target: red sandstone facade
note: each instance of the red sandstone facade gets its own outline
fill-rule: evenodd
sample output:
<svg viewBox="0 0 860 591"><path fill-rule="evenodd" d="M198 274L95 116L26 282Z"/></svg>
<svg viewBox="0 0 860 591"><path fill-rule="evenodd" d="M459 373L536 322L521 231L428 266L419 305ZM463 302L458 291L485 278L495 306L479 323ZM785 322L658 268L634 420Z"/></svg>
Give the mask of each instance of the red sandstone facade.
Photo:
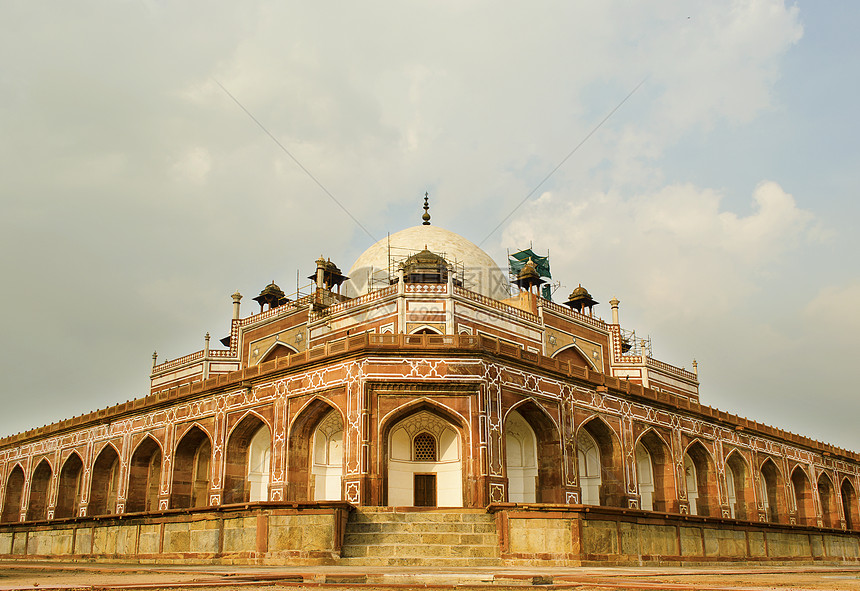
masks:
<svg viewBox="0 0 860 591"><path fill-rule="evenodd" d="M402 272L391 285L354 297L341 296L319 271L314 293L241 319L236 296L228 350L205 349L153 367L151 394L133 401L0 440L0 521L7 523L160 512L186 508L220 507L254 500L249 469L251 439L264 429L270 442L263 502L307 502L319 499L321 472L314 473L316 432L333 410L341 425L340 499L355 505L393 505L393 431L406 420L422 413L454 431L462 507L477 508L512 502L512 471L531 469L513 465L508 432L515 412L533 433L534 475L518 478L525 504L579 505L585 503L636 510L643 507L643 482L648 480L647 508L656 512L851 530L860 529L860 455L700 405L696 374L653 359L643 350L628 350L614 302L613 324L543 299L527 289L504 301L457 284L452 272L442 282L408 282ZM587 457L583 441L597 445ZM586 476L595 457L598 473Z"/></svg>

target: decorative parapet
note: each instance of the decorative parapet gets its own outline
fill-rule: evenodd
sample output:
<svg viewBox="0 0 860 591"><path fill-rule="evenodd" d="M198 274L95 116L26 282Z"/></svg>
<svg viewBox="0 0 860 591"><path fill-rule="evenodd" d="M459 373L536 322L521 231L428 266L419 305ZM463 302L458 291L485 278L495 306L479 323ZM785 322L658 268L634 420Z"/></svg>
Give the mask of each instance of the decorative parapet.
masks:
<svg viewBox="0 0 860 591"><path fill-rule="evenodd" d="M317 311L311 311L309 315L309 321L311 321L330 316L373 302L380 300L397 293L397 285L392 285L379 290L373 291L358 297L346 300Z"/></svg>
<svg viewBox="0 0 860 591"><path fill-rule="evenodd" d="M463 298L469 300L479 303L485 306L530 322L536 323L540 323L540 318L533 314L491 298L464 288L454 286L454 294Z"/></svg>
<svg viewBox="0 0 860 591"><path fill-rule="evenodd" d="M698 379L696 374L686 370L652 358L650 357L646 357L646 366L665 372L672 375L691 382L698 383Z"/></svg>

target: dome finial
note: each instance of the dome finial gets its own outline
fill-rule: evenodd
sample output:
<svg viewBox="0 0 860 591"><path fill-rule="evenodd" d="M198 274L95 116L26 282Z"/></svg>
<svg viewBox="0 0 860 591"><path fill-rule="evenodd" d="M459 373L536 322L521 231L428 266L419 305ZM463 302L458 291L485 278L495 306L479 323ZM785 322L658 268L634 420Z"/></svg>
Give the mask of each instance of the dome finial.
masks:
<svg viewBox="0 0 860 591"><path fill-rule="evenodd" d="M422 226L423 225L430 225L429 203L428 202L429 196L429 192L425 192L423 210L424 208L425 212L422 216L423 222Z"/></svg>

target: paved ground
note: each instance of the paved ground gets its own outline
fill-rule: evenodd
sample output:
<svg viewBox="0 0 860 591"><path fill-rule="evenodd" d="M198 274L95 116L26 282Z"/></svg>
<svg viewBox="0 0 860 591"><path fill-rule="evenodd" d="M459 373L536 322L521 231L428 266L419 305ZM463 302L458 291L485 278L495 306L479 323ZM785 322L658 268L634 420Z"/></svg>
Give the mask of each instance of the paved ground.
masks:
<svg viewBox="0 0 860 591"><path fill-rule="evenodd" d="M860 567L777 567L743 568L710 567L574 568L499 567L470 569L317 567L195 566L100 565L63 563L0 562L0 590L145 590L176 589L200 591L233 589L264 590L319 589L329 591L360 589L368 591L394 589L521 590L525 588L588 591L649 591L658 590L747 591L782 590L827 591L860 590Z"/></svg>

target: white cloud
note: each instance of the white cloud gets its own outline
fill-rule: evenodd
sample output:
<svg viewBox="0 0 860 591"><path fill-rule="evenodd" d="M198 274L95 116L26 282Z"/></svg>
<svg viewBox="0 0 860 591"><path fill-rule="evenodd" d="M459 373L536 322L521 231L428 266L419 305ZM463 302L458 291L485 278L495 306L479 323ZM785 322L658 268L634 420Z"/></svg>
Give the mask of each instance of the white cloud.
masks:
<svg viewBox="0 0 860 591"><path fill-rule="evenodd" d="M794 198L774 182L763 182L752 193L753 211L746 216L721 209L722 196L714 190L698 188L689 184L668 186L655 192L624 199L616 193L599 193L577 199L546 194L508 226L503 239L508 244L525 244L533 242L551 250L556 277L566 277L566 281L578 281L573 274L587 272L606 289L622 289L644 300L641 305L687 316L725 312L760 288L758 280L770 265L780 260L806 239L814 216L796 205Z"/></svg>

